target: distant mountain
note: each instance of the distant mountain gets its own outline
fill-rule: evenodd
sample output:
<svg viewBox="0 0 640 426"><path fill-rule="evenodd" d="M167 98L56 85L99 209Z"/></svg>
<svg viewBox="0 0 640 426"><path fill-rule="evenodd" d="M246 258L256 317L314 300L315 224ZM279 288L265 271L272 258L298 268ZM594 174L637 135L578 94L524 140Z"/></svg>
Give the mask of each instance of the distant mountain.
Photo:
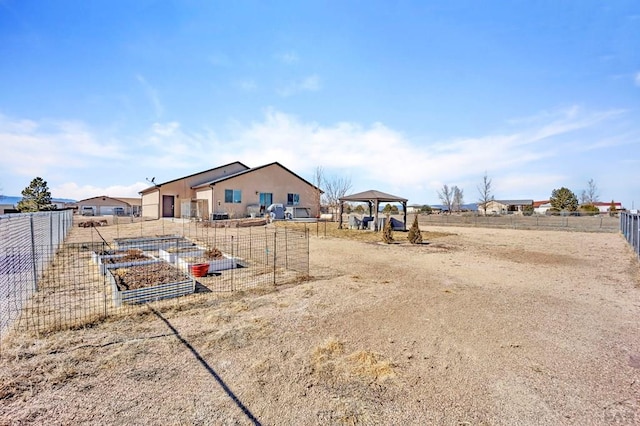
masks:
<svg viewBox="0 0 640 426"><path fill-rule="evenodd" d="M461 206L461 210L472 211L477 211L478 207L477 203L471 203L467 204L464 204ZM447 207L443 205L431 205L431 207L436 208L442 209L443 210L447 210Z"/></svg>
<svg viewBox="0 0 640 426"><path fill-rule="evenodd" d="M0 204L6 204L15 205L24 197L20 196L6 196L2 195L1 197L0 195ZM76 200L60 198L52 198L52 201L57 202L64 202L66 203L75 202Z"/></svg>

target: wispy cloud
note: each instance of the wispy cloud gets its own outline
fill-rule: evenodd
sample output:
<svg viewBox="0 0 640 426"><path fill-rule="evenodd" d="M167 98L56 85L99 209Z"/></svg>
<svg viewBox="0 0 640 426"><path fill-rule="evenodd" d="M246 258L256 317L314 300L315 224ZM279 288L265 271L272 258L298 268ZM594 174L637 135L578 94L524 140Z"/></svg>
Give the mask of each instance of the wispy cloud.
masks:
<svg viewBox="0 0 640 426"><path fill-rule="evenodd" d="M249 80L241 80L236 82L237 87L241 89L242 91L247 92L251 92L256 91L258 87L256 82L253 80L247 79Z"/></svg>
<svg viewBox="0 0 640 426"><path fill-rule="evenodd" d="M301 92L315 92L321 90L321 82L319 76L314 74L301 79L290 82L281 88L277 89L277 94L283 97L288 97Z"/></svg>
<svg viewBox="0 0 640 426"><path fill-rule="evenodd" d="M127 197L136 198L140 196L139 192L145 188L149 187L149 183L141 182L136 182L130 185L112 185L103 187L92 185L80 185L74 182L69 182L50 187L52 193L62 197L78 200L104 195L114 197Z"/></svg>
<svg viewBox="0 0 640 426"><path fill-rule="evenodd" d="M274 56L281 62L288 65L296 63L300 60L297 54L293 51L286 51L288 52L279 53Z"/></svg>
<svg viewBox="0 0 640 426"><path fill-rule="evenodd" d="M8 173L31 178L50 175L56 169L56 197L85 198L96 195L131 195L147 185L143 180L145 176L157 176L161 182L237 160L253 167L277 160L309 179L316 166L323 166L328 173L357 176L360 190L376 187L396 190L399 194L434 193L444 182L466 188L472 202L477 183L485 171L501 176L493 181L496 188L515 197L528 196L534 188L546 185L552 188L564 179L567 161L582 152L600 150L605 153L634 139L632 134L622 132L612 135L602 129L625 114L620 111L592 111L571 107L517 120L508 131L474 137L429 141L415 139L379 122L366 125L347 121L324 125L273 109L267 109L261 119L253 122L233 122L225 129L216 129L222 136L209 129L186 130L178 121L155 122L144 133L113 141L97 137L80 122L54 122L10 119L0 115L0 168ZM72 169L92 168L91 184L73 178Z"/></svg>
<svg viewBox="0 0 640 426"><path fill-rule="evenodd" d="M634 81L636 86L640 87L640 72L638 72L635 74Z"/></svg>
<svg viewBox="0 0 640 426"><path fill-rule="evenodd" d="M154 112L156 118L161 118L164 112L164 108L160 100L159 94L155 88L151 86L143 76L137 73L136 78L140 83L143 87L148 98L153 108Z"/></svg>

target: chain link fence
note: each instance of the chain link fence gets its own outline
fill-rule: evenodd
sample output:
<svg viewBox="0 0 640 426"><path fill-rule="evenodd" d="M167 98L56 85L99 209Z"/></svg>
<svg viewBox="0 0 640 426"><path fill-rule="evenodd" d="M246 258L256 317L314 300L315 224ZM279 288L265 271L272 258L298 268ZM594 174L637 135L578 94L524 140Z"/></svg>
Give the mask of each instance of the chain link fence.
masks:
<svg viewBox="0 0 640 426"><path fill-rule="evenodd" d="M305 230L301 231L273 228L258 228L261 230L241 235L228 232L195 235L191 237L172 235L126 238L59 245L28 244L29 240L19 240L23 244L3 248L3 306L0 312L0 339L11 330L18 332L34 331L41 333L89 325L112 315L127 313L141 309L144 303L179 305L193 303L199 298L218 293L240 291L263 286L274 286L303 281L309 276L309 233ZM204 276L197 276L191 265L210 264ZM33 258L30 251L34 251L39 254ZM26 253L26 257L11 255Z"/></svg>
<svg viewBox="0 0 640 426"><path fill-rule="evenodd" d="M620 230L634 250L640 258L640 214L622 213L620 220Z"/></svg>

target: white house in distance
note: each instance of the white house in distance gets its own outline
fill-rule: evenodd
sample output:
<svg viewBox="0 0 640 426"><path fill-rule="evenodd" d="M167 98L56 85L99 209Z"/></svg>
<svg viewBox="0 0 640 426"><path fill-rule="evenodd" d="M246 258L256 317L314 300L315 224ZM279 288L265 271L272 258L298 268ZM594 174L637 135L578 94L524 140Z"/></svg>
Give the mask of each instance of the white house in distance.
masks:
<svg viewBox="0 0 640 426"><path fill-rule="evenodd" d="M142 201L142 216L149 218L174 217L214 219L219 218L240 218L255 214L262 214L269 205L278 204L307 208L313 218L319 214L317 201L321 190L279 163L275 162L251 168L238 161L152 186L141 191Z"/></svg>
<svg viewBox="0 0 640 426"><path fill-rule="evenodd" d="M124 215L128 216L133 215L138 215L140 212L140 199L134 198L115 198L104 195L77 201L75 204L78 214L86 214L99 216L104 215Z"/></svg>
<svg viewBox="0 0 640 426"><path fill-rule="evenodd" d="M543 200L541 201L534 201L533 205L534 213L542 215L546 214L547 210L551 209L552 208L551 204L549 200Z"/></svg>

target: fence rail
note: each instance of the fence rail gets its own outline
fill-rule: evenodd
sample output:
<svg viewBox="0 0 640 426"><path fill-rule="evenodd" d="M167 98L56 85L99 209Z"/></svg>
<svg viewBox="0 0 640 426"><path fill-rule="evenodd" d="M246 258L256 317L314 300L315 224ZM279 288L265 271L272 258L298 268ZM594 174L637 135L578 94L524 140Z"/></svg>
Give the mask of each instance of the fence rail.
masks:
<svg viewBox="0 0 640 426"><path fill-rule="evenodd" d="M60 246L35 246L39 255L36 259L36 280L33 279L32 257L28 250L30 246L5 247L1 276L4 305L0 312L0 339L11 330L45 332L86 325L114 314L126 313L141 308L140 302L151 302L176 304L189 303L195 298L218 292L228 292L297 282L309 275L309 232L265 228L265 232L255 232L248 235L236 235L225 233L188 238L179 235L125 238L118 238L111 242L66 243ZM212 265L207 276L195 278L189 264L206 262ZM217 251L220 259L208 259Z"/></svg>
<svg viewBox="0 0 640 426"><path fill-rule="evenodd" d="M620 220L620 230L634 250L640 258L640 214L622 213Z"/></svg>

